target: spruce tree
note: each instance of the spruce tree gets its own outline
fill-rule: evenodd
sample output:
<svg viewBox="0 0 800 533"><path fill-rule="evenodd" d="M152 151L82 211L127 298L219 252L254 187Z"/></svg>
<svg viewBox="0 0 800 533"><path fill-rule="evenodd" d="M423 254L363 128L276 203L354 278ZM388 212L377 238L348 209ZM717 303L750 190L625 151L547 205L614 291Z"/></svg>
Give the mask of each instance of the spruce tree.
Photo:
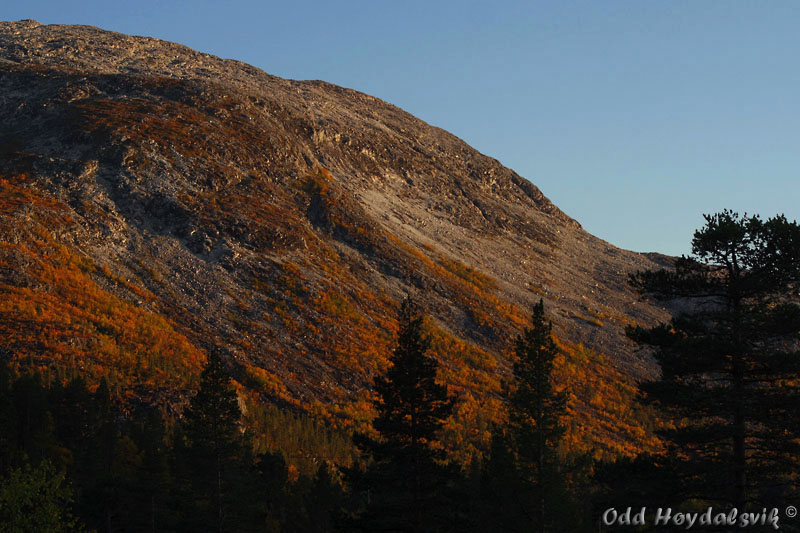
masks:
<svg viewBox="0 0 800 533"><path fill-rule="evenodd" d="M679 259L672 270L641 272L632 277L632 284L643 293L672 301L673 306L683 309L668 323L649 329L629 328L630 337L656 348L655 356L662 369L660 379L642 384L647 401L661 409L670 423L661 432L672 455L668 462L676 472L684 499L760 509L763 505L774 506L795 497L800 446L796 410L800 376L798 283L800 279L800 226L780 216L764 221L727 211L705 217L706 225L694 234L691 256Z"/></svg>
<svg viewBox="0 0 800 533"><path fill-rule="evenodd" d="M391 358L391 366L385 375L375 380L377 417L372 421L375 436L356 435L356 444L373 461L358 484L367 492L368 506L357 526L374 531L435 531L445 529L448 516L447 502L443 500L448 482L447 470L442 466L443 452L437 445L440 429L453 410L454 401L448 394L446 387L436 382L438 363L428 352L430 341L423 331L423 319L410 300L406 299L401 308L397 346Z"/></svg>

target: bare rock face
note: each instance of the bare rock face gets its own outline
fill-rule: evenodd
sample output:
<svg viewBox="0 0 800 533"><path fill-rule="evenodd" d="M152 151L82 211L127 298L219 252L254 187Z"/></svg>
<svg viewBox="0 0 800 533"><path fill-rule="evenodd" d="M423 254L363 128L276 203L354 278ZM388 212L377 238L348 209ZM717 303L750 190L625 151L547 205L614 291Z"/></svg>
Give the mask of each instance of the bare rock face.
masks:
<svg viewBox="0 0 800 533"><path fill-rule="evenodd" d="M454 137L377 98L322 82L282 80L245 64L200 53L177 44L79 26L44 26L32 21L0 22L0 176L6 188L0 231L3 242L35 249L33 238L89 263L80 275L130 312L163 318L172 333L200 351L222 350L238 380L260 393L304 406L346 402L385 366L398 301L410 293L429 315L448 381L477 396L497 394L497 377L507 371L510 342L526 323L529 305L542 297L562 342L603 353L617 373L640 379L657 371L649 358L636 354L623 335L624 325L664 319L665 311L637 299L625 284L629 272L659 266L647 256L617 248L593 236L550 202L535 185ZM70 295L45 276L20 279L19 264L7 259L2 282L8 294L25 285L34 294ZM11 351L44 360L48 357L26 335L19 309ZM72 317L72 322L86 320L87 338L95 331L91 317ZM164 389L157 376L151 390ZM6 325L13 310L4 309Z"/></svg>

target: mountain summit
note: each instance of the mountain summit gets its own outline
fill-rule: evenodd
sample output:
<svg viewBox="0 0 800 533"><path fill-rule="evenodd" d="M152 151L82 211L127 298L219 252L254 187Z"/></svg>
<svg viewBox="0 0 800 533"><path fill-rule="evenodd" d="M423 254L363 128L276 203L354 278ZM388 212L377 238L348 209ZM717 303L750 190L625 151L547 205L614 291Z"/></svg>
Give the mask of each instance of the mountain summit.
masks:
<svg viewBox="0 0 800 533"><path fill-rule="evenodd" d="M343 421L359 419L374 374L383 370L394 339L398 303L409 294L428 315L428 327L446 380L462 399L459 416L464 428L479 428L482 415L491 418L513 338L526 325L531 304L543 298L564 352L561 379L577 393L569 407L579 426L597 428L585 415L627 401L631 381L657 372L652 359L635 354L622 333L628 323L650 324L666 314L629 291L627 274L656 266L656 258L619 249L593 236L549 201L535 185L453 136L377 98L322 82L284 80L234 60L226 60L153 38L133 37L84 26L45 25L25 21L0 23L0 342L19 368L33 367L55 378L80 372L91 381L105 375L119 396L171 404L193 386L208 351L219 351L245 396L271 400ZM612 428L604 443L617 451L638 438L631 428Z"/></svg>

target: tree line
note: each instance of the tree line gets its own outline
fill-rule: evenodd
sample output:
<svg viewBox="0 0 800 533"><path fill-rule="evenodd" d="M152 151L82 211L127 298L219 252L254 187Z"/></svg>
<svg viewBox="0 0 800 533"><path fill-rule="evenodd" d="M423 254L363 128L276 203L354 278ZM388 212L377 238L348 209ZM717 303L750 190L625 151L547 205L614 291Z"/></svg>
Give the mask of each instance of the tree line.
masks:
<svg viewBox="0 0 800 533"><path fill-rule="evenodd" d="M533 306L530 325L515 340L512 372L502 387L506 410L503 421L493 426L491 444L483 460L464 466L449 462L439 437L458 400L437 380L438 362L430 355L423 315L409 299L401 306L397 339L388 370L374 382L376 416L368 428L352 437L361 459L350 466L320 463L316 473L292 476L281 452L254 453L250 435L243 429L236 391L219 355L211 353L196 392L180 418L167 419L151 406L137 405L124 413L112 401L104 381L92 392L80 378L46 385L37 375L12 376L4 361L0 370L0 531L559 531L632 530L628 525L603 523L604 509L671 507L682 511L774 508L797 502L800 453L800 423L794 413L800 398L800 305L800 227L782 217L763 220L726 211L706 217L706 225L694 234L691 256L679 259L671 269L636 273L630 281L639 292L666 300L676 311L671 321L652 328L630 327L627 334L643 346L651 346L662 371L658 379L641 383L641 401L653 407L664 447L659 453L605 462L563 448L565 392L552 379L557 349L542 300Z"/></svg>

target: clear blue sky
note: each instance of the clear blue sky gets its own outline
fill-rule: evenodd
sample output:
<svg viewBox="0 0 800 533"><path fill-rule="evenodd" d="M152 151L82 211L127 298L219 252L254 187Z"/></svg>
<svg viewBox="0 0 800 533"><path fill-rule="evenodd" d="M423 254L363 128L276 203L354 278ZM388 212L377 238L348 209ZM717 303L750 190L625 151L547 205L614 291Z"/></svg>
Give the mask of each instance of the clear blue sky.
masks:
<svg viewBox="0 0 800 533"><path fill-rule="evenodd" d="M0 4L0 19L33 18L43 23L78 23L179 42L205 52L245 61L276 75L296 79L322 79L380 97L457 136L531 180L561 208L595 234L623 248L679 254L687 252L692 232L703 224L701 214L728 208L769 216L784 212L791 220L800 216L800 2L678 1L661 2L596 0L535 2L405 1L307 1L302 2L141 0L128 2L7 0Z"/></svg>

